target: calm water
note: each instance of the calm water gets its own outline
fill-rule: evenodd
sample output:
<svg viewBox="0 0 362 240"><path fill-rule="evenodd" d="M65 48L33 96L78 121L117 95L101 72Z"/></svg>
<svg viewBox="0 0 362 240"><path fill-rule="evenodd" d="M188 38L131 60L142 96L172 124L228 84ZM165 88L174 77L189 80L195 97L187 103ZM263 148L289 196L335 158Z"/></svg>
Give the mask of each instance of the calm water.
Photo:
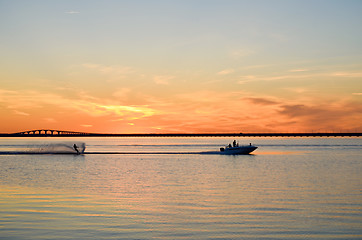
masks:
<svg viewBox="0 0 362 240"><path fill-rule="evenodd" d="M241 145L251 142L260 147L251 155L234 156L191 154L177 154L187 152L213 151L234 140L230 138L44 138L35 139L0 138L0 152L57 150L84 141L89 152L121 152L149 154L92 154L76 155L48 154L36 155L0 154L0 239L362 239L362 138L239 138ZM156 154L152 152L167 152L172 154Z"/></svg>

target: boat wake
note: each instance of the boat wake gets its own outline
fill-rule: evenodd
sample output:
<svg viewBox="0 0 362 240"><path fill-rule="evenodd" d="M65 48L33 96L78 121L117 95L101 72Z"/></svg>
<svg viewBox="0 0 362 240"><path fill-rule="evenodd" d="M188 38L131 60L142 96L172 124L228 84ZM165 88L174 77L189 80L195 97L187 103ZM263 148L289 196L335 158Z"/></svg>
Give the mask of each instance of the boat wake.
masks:
<svg viewBox="0 0 362 240"><path fill-rule="evenodd" d="M84 151L79 154L83 155L226 155L219 151L213 151L193 152L120 152L122 151L112 152L108 151L104 152L84 152ZM59 154L61 155L66 154L78 154L74 149L72 151L68 146L69 150L65 150L65 149L60 151L59 149L55 151L44 150L38 151L0 151L0 155L39 155L52 154L50 155ZM229 155L239 155L237 154L226 154ZM250 154L241 154L244 155L252 155Z"/></svg>
<svg viewBox="0 0 362 240"><path fill-rule="evenodd" d="M194 154L199 155L251 155L246 153L244 154L226 154L222 152L218 151L213 151L193 152L126 152L116 151L118 152L112 151L108 151L106 152L84 152L84 154L95 155L120 155L196 155Z"/></svg>
<svg viewBox="0 0 362 240"><path fill-rule="evenodd" d="M244 155L249 154L257 148L257 147L250 145L239 146L234 140L232 148L231 146L222 147L219 151L208 151L209 147L208 145L177 145L172 144L164 146L165 145L122 145L122 148L117 145L94 145L89 145L88 151L85 151L86 145L84 142L50 142L46 143L42 142L30 143L25 142L25 143L14 145L10 144L0 145L0 155L31 155L38 154L77 154L88 155L95 154L100 155L104 154L108 155L113 154L139 155L152 154L173 155L198 154L221 155ZM178 148L182 146L182 150ZM214 148L214 145L209 148Z"/></svg>

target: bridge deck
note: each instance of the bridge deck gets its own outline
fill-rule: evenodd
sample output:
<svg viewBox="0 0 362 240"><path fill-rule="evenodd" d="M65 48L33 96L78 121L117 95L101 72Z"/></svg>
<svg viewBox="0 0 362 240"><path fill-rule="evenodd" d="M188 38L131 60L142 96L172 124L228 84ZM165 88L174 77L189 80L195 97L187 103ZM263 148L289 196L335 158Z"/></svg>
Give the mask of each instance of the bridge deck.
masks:
<svg viewBox="0 0 362 240"><path fill-rule="evenodd" d="M34 131L20 132L21 133L0 134L0 137L361 137L362 133L201 133L197 134L191 133L160 133L138 134L119 134L97 133L92 133L72 132L68 131L48 130L32 130Z"/></svg>

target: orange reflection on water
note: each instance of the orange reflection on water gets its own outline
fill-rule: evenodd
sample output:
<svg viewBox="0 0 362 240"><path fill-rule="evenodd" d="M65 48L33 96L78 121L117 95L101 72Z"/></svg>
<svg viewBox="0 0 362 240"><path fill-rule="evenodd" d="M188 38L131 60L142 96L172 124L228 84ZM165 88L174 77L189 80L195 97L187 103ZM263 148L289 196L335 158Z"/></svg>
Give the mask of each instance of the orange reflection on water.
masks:
<svg viewBox="0 0 362 240"><path fill-rule="evenodd" d="M298 155L308 153L307 151L264 151L266 152L262 151L260 151L254 154L255 155L292 155L290 154L294 155Z"/></svg>

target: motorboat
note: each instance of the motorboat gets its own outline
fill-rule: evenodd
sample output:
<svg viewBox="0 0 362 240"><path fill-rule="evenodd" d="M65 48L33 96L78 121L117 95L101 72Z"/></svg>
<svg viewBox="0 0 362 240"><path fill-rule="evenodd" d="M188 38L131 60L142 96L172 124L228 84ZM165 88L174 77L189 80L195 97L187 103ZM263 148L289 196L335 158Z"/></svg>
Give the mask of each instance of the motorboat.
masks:
<svg viewBox="0 0 362 240"><path fill-rule="evenodd" d="M221 147L220 150L220 154L229 155L247 154L249 154L258 148L250 143L249 145L243 145L239 146L239 144L234 141L233 144L230 144L224 147Z"/></svg>

